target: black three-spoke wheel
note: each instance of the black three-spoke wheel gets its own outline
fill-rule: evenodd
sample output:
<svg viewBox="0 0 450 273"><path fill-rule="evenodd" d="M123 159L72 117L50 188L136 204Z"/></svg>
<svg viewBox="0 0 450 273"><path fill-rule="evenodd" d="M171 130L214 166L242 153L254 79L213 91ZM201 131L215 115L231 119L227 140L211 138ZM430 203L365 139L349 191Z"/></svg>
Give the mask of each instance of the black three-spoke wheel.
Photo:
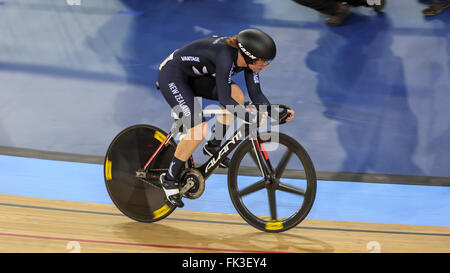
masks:
<svg viewBox="0 0 450 273"><path fill-rule="evenodd" d="M316 192L316 177L313 163L304 148L294 139L284 134L276 132L259 133L258 141L247 139L239 146L233 156L231 165L228 172L228 186L230 195L234 205L240 215L251 225L258 229L269 232L282 232L297 226L307 216L313 205ZM268 200L263 204L261 200Z"/></svg>

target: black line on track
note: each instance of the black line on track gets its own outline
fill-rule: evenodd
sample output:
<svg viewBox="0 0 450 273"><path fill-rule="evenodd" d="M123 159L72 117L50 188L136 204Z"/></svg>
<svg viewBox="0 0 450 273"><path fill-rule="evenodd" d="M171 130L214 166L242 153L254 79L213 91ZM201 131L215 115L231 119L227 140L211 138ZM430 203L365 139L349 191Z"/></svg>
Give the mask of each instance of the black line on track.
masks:
<svg viewBox="0 0 450 273"><path fill-rule="evenodd" d="M315 227L308 227L298 226L294 228L297 229L319 230L328 231L354 232L367 233L375 233L388 234L409 235L432 236L441 236L450 237L450 234L438 233L422 233L412 232L390 231L367 230L357 229L329 228ZM101 215L116 216L127 217L120 213L111 213L94 211L80 210L69 209L48 207L17 204L5 203L0 203L0 206L4 206L35 209L58 211L77 213L83 213ZM216 224L239 225L246 226L246 223L242 223L221 221L202 220L192 219L176 218L172 218L168 217L163 220L182 221L190 222L209 223Z"/></svg>

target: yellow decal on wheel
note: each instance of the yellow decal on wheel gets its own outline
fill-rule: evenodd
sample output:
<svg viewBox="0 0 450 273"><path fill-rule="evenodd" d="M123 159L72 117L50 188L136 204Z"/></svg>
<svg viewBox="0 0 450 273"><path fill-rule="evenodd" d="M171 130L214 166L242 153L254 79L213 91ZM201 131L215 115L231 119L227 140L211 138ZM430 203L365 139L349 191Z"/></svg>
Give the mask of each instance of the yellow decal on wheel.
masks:
<svg viewBox="0 0 450 273"><path fill-rule="evenodd" d="M164 142L165 138L164 134L160 133L162 132L156 131L155 130L154 137L154 138L160 141L161 143Z"/></svg>
<svg viewBox="0 0 450 273"><path fill-rule="evenodd" d="M279 230L283 228L283 223L281 222L267 222L265 228L267 230Z"/></svg>
<svg viewBox="0 0 450 273"><path fill-rule="evenodd" d="M154 219L155 219L163 216L170 211L170 207L166 204L164 206L157 210L153 212L154 216L153 220Z"/></svg>
<svg viewBox="0 0 450 273"><path fill-rule="evenodd" d="M108 181L112 180L112 176L111 171L112 162L107 158L106 157L105 168L105 177L107 181Z"/></svg>

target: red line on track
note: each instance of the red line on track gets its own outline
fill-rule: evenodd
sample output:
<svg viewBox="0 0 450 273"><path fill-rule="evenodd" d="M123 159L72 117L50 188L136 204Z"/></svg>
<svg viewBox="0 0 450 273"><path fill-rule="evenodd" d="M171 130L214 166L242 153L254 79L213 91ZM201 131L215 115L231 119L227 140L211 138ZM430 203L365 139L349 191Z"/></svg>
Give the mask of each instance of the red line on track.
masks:
<svg viewBox="0 0 450 273"><path fill-rule="evenodd" d="M199 250L218 251L226 252L247 253L276 253L278 252L268 251L246 250L227 249L209 248L182 246L163 245L151 244L134 243L124 242L106 241L96 240L78 239L68 238L54 237L34 235L21 234L5 233L0 233L0 236L18 237L25 238L40 239L49 240L72 241L103 244L120 245L133 246L150 247L172 249Z"/></svg>

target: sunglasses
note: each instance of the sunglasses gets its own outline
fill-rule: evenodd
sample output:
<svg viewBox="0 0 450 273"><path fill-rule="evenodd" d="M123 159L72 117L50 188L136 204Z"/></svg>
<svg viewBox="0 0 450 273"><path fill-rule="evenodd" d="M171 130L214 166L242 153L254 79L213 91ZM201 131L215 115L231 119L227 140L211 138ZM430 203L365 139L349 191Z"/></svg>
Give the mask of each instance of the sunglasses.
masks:
<svg viewBox="0 0 450 273"><path fill-rule="evenodd" d="M255 61L251 64L259 67L263 67L263 68L267 66L271 63L271 60L259 60L264 62L259 64L255 63L258 61Z"/></svg>

